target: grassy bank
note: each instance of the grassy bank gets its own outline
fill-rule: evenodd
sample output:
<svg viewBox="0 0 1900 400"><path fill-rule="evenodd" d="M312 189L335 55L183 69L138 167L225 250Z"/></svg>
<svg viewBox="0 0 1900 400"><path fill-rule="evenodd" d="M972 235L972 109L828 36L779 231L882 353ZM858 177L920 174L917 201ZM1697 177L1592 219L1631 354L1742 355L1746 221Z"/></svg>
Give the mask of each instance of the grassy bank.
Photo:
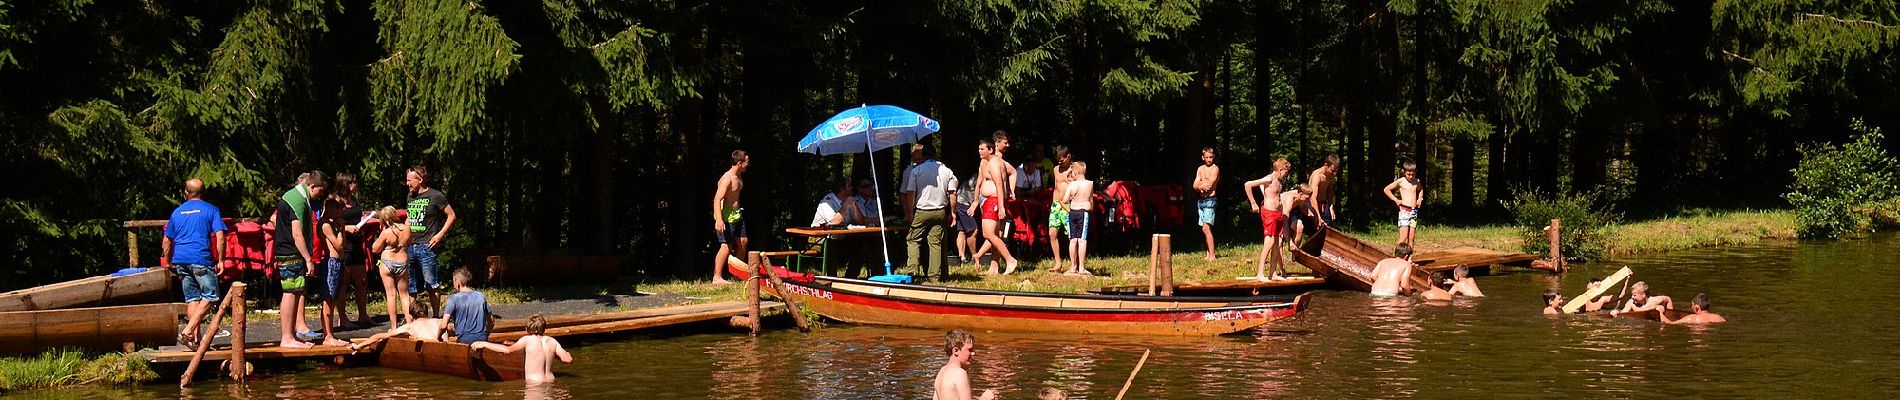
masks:
<svg viewBox="0 0 1900 400"><path fill-rule="evenodd" d="M127 353L107 353L97 356L75 351L56 350L43 353L35 357L0 358L0 393L12 392L24 390L54 388L93 384L125 384L150 382L158 377L143 359Z"/></svg>

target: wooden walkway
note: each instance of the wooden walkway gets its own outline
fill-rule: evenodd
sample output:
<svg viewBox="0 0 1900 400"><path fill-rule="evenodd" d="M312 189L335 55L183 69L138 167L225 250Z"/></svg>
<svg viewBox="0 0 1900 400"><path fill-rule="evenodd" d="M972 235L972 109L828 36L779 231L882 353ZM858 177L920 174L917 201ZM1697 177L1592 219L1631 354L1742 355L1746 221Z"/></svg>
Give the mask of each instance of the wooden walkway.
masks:
<svg viewBox="0 0 1900 400"><path fill-rule="evenodd" d="M1414 256L1413 261L1417 264L1419 269L1432 273L1449 272L1462 264L1471 268L1485 268L1496 265L1528 267L1532 261L1542 258L1531 254L1502 252L1472 247L1459 247L1454 249L1423 252Z"/></svg>
<svg viewBox="0 0 1900 400"><path fill-rule="evenodd" d="M1323 287L1326 282L1325 278L1309 276L1291 276L1290 279L1266 282L1250 279L1241 279L1175 283L1173 292L1178 296L1210 296L1284 294L1299 293ZM1090 290L1090 293L1123 295L1146 294L1148 285L1125 285L1123 286L1107 286Z"/></svg>
<svg viewBox="0 0 1900 400"><path fill-rule="evenodd" d="M548 316L545 334L556 337L625 332L724 319L747 313L747 304L743 302L721 302L717 303L678 306L594 314ZM261 342L248 345L245 354L246 360L273 359L341 358L352 355L349 348L337 346L302 349L289 349L277 347L275 342ZM525 335L526 319L497 320L491 331L490 340L496 342L513 341ZM188 362L195 353L191 351L174 350L140 353L149 362L162 364ZM205 360L223 360L229 357L229 348L206 351ZM781 302L761 302L761 313L785 308Z"/></svg>

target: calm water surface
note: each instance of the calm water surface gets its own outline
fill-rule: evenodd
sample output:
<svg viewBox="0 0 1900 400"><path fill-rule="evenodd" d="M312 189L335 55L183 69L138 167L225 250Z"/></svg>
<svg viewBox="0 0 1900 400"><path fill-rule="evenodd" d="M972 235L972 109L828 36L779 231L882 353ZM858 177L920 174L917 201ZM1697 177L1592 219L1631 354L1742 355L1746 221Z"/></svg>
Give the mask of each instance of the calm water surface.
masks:
<svg viewBox="0 0 1900 400"><path fill-rule="evenodd" d="M1154 351L1129 394L1129 398L1648 398L1687 396L1701 398L1893 398L1900 395L1900 322L1891 311L1900 299L1900 238L1888 237L1851 242L1767 245L1677 252L1581 268L1559 279L1539 273L1504 273L1479 279L1489 298L1458 301L1442 308L1404 300L1380 300L1355 292L1319 292L1307 316L1249 335L1212 338L1105 337L980 333L971 372L976 388L998 388L1005 398L1033 398L1041 387L1064 388L1075 398L1112 399L1145 349ZM23 393L22 398L431 398L802 399L926 399L934 371L943 364L940 331L834 325L810 335L778 330L755 338L727 333L572 345L578 361L558 368L559 383L529 390L520 383L486 383L378 368L360 368L271 376L240 390L213 382L182 391L168 385ZM1599 318L1542 316L1539 295L1552 286L1575 295L1589 277L1629 265L1658 292L1686 300L1705 291L1731 323L1702 328Z"/></svg>

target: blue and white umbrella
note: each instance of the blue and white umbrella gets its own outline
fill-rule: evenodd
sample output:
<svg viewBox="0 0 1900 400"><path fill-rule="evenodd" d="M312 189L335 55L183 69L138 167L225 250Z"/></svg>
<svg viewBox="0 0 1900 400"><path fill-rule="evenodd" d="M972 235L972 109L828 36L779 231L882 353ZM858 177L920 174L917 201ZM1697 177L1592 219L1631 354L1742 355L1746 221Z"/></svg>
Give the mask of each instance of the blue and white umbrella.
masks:
<svg viewBox="0 0 1900 400"><path fill-rule="evenodd" d="M914 143L939 130L939 124L936 120L896 106L883 105L857 107L838 113L811 130L797 145L799 152L823 155L830 155L865 152L871 160L870 165L873 181L879 197L877 201L881 204L881 185L876 183L874 152L903 144ZM880 235L884 256L885 275L871 279L890 282L909 282L909 277L893 275L888 253L888 242ZM880 205L878 219L884 221Z"/></svg>

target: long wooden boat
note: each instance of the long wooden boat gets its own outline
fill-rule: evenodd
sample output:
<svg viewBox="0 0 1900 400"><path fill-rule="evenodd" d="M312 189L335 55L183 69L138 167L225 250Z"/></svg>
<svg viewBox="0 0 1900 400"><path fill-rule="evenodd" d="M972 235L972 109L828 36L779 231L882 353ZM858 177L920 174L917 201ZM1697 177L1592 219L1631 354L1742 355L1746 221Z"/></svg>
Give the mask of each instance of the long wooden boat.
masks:
<svg viewBox="0 0 1900 400"><path fill-rule="evenodd" d="M80 348L102 350L123 350L127 343L138 345L170 343L175 341L179 317L185 313L185 303L161 303L143 305L28 311L0 312L0 353L34 353L57 348Z"/></svg>
<svg viewBox="0 0 1900 400"><path fill-rule="evenodd" d="M120 305L170 301L172 279L170 273L162 268L153 268L146 271L131 275L118 277L100 276L0 293L0 312L46 310L85 306Z"/></svg>
<svg viewBox="0 0 1900 400"><path fill-rule="evenodd" d="M524 375L524 353L498 353L486 350L474 350L468 345L449 342L421 341L408 338L390 338L379 344L378 362L380 366L398 369L455 376L482 381L509 381L522 379Z"/></svg>
<svg viewBox="0 0 1900 400"><path fill-rule="evenodd" d="M1303 243L1291 252L1295 261L1335 284L1358 291L1370 291L1374 281L1373 271L1379 261L1393 256L1383 250L1328 226L1320 228ZM1431 274L1415 267L1410 278L1415 289L1434 285Z"/></svg>
<svg viewBox="0 0 1900 400"><path fill-rule="evenodd" d="M774 267L779 275L789 278L779 296L794 299L822 316L850 323L940 329L1092 334L1161 335L1218 335L1240 332L1297 315L1306 309L1309 296L1211 297L1168 297L1014 292L900 284L789 273ZM734 267L733 275L743 278L751 275Z"/></svg>

